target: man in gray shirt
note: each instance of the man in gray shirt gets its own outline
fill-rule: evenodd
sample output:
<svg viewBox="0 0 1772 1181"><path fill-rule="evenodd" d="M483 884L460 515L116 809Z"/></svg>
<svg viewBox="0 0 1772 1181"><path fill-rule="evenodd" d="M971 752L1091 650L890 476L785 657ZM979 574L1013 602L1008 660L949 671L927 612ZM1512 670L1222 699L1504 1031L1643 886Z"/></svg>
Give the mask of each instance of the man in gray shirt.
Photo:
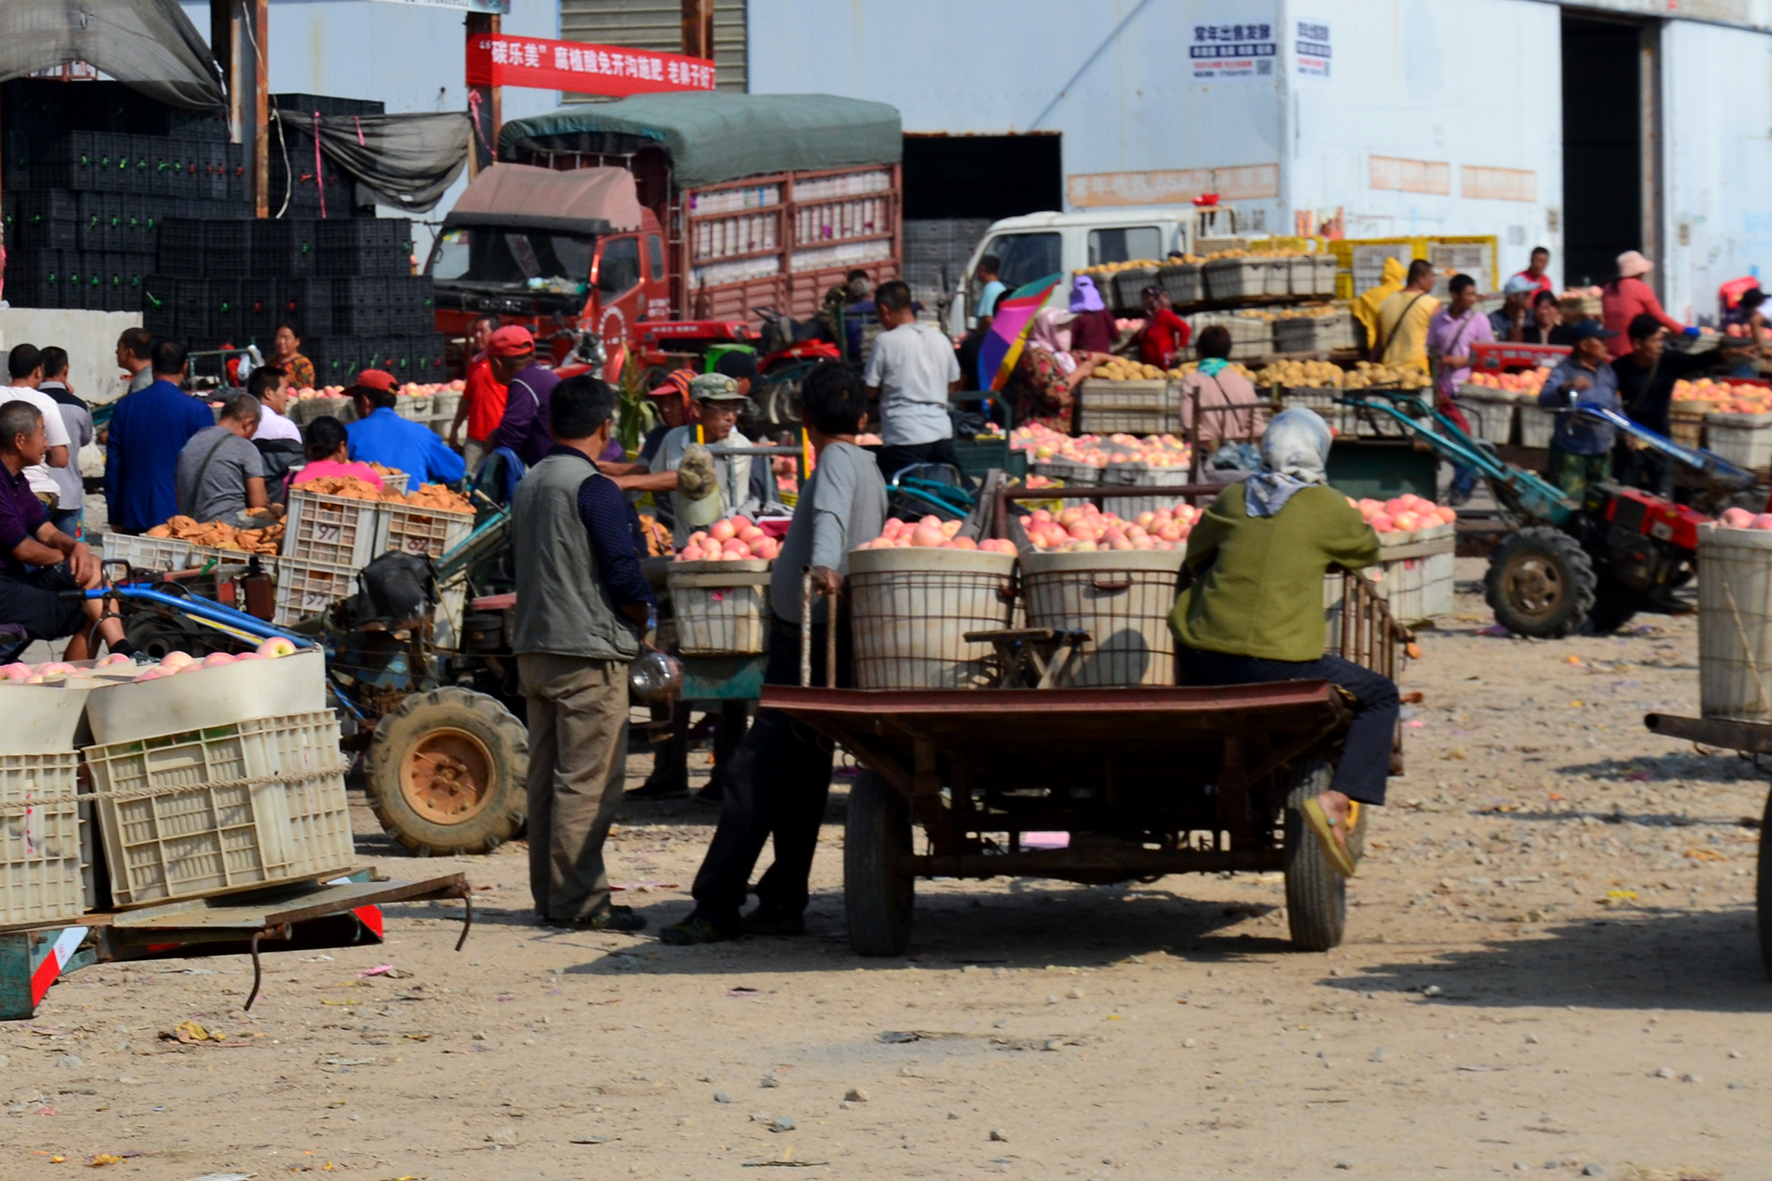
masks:
<svg viewBox="0 0 1772 1181"><path fill-rule="evenodd" d="M260 452L249 440L259 424L261 413L259 401L249 394L240 394L225 404L219 424L193 435L178 454L175 479L179 512L201 523L220 520L232 525L247 509L264 510L269 506Z"/></svg>
<svg viewBox="0 0 1772 1181"><path fill-rule="evenodd" d="M908 285L899 279L880 285L875 301L883 330L875 342L863 375L871 396L879 398L883 446L878 454L878 466L887 480L906 467L923 463L944 463L959 467L947 397L960 386L960 372L955 348L943 333L934 326L917 323Z"/></svg>
<svg viewBox="0 0 1772 1181"><path fill-rule="evenodd" d="M832 749L778 710L763 710L734 758L726 780L723 815L691 890L697 907L689 916L660 932L666 943L693 944L735 939L744 933L789 935L803 933L809 875L832 774ZM867 393L849 369L838 362L824 362L807 375L802 387L803 419L817 458L815 471L802 489L784 546L775 563L770 592L773 619L764 683L797 685L800 660L801 570L810 565L818 593L834 596L848 571L847 553L879 535L888 509L884 480L854 438L866 426ZM751 872L772 835L776 860L757 885L758 908L741 918ZM848 626L839 619L837 665L838 685L850 684ZM812 667L825 669L824 627L813 629Z"/></svg>
<svg viewBox="0 0 1772 1181"><path fill-rule="evenodd" d="M58 529L77 540L83 540L82 531L84 488L78 461L79 451L94 440L94 426L90 409L68 386L69 357L65 349L52 345L42 350L44 377L36 389L56 403L69 437L69 457L66 467L48 469L48 473L58 486L58 504L50 513L51 520Z"/></svg>

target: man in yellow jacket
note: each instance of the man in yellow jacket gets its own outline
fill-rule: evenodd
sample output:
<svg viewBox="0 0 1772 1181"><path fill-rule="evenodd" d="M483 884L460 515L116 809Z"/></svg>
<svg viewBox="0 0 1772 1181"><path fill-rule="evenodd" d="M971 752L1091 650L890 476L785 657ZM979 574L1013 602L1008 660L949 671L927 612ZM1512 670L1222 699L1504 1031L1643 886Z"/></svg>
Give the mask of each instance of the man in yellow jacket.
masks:
<svg viewBox="0 0 1772 1181"><path fill-rule="evenodd" d="M1379 284L1358 295L1351 303L1351 311L1364 330L1363 346L1368 356L1378 339L1378 312L1387 298L1402 288L1406 275L1406 264L1397 258L1388 257L1383 260L1382 278Z"/></svg>
<svg viewBox="0 0 1772 1181"><path fill-rule="evenodd" d="M1386 365L1416 367L1424 372L1428 371L1427 340L1429 323L1441 304L1431 293L1434 283L1434 271L1431 263L1423 259L1415 259L1409 264L1405 285L1386 299L1378 310L1378 333L1372 344L1374 361Z"/></svg>

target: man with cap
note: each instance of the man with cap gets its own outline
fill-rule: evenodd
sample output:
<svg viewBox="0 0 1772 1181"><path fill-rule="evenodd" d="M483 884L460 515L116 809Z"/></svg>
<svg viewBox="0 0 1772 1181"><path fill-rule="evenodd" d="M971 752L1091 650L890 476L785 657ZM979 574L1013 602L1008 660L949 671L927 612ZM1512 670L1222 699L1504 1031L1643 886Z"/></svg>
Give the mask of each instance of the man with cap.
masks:
<svg viewBox="0 0 1772 1181"><path fill-rule="evenodd" d="M1533 297L1540 288L1522 274L1509 277L1503 287L1504 303L1502 307L1488 314L1493 340L1501 342L1521 342L1524 338L1524 332L1531 315Z"/></svg>
<svg viewBox="0 0 1772 1181"><path fill-rule="evenodd" d="M360 372L356 383L348 391L359 419L347 426L350 460L378 464L407 473L414 487L420 483L455 484L465 473L465 460L424 424L402 418L395 412L397 380L386 371L370 369Z"/></svg>
<svg viewBox="0 0 1772 1181"><path fill-rule="evenodd" d="M493 378L508 388L503 415L493 436L486 441L487 453L502 447L515 452L525 465L532 467L548 454L553 442L549 427L549 408L551 393L561 378L538 362L534 339L528 329L508 324L490 335L487 349Z"/></svg>
<svg viewBox="0 0 1772 1181"><path fill-rule="evenodd" d="M483 314L475 318L470 327L471 356L468 362L462 398L448 435L450 446L457 445L461 429L466 423L467 435L463 451L468 473L477 474L486 453L486 441L501 421L507 397L506 387L494 378L488 349L492 335L498 327L497 317Z"/></svg>
<svg viewBox="0 0 1772 1181"><path fill-rule="evenodd" d="M746 399L733 378L717 373L696 376L690 385L698 419L667 432L660 444L655 472L649 477L629 477L618 482L625 487L648 488L669 498L676 546L684 546L690 533L720 518L737 514L754 516L767 500L756 488L752 472L760 467L766 477L768 465L757 456L712 454L710 473L689 449L698 443L708 447L747 448L755 445L735 428Z"/></svg>
<svg viewBox="0 0 1772 1181"><path fill-rule="evenodd" d="M1609 424L1582 417L1572 412L1577 405L1591 404L1615 411L1621 410L1617 372L1608 361L1608 341L1616 334L1596 321L1585 320L1573 326L1574 348L1552 371L1546 379L1537 400L1539 406L1558 411L1550 453L1550 480L1579 504L1588 486L1610 478L1610 456L1617 432Z"/></svg>
<svg viewBox="0 0 1772 1181"><path fill-rule="evenodd" d="M1618 277L1602 288L1602 321L1608 330L1606 348L1610 357L1616 359L1631 351L1628 334L1631 323L1638 315L1651 315L1671 333L1697 336L1697 328L1687 328L1665 312L1653 290L1643 277L1653 269L1653 264L1640 252L1631 249L1617 257Z"/></svg>

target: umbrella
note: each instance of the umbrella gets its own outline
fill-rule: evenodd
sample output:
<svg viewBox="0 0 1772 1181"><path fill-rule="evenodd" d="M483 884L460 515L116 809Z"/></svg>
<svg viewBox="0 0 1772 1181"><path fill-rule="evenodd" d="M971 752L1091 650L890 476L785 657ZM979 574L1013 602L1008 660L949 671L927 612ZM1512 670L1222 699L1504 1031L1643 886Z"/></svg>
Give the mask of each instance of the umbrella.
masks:
<svg viewBox="0 0 1772 1181"><path fill-rule="evenodd" d="M978 360L978 381L981 388L996 391L1004 387L1018 360L1036 314L1053 303L1063 306L1068 298L1068 292L1062 285L1063 273L1049 275L1024 285L1000 297L993 312L991 327L980 345Z"/></svg>

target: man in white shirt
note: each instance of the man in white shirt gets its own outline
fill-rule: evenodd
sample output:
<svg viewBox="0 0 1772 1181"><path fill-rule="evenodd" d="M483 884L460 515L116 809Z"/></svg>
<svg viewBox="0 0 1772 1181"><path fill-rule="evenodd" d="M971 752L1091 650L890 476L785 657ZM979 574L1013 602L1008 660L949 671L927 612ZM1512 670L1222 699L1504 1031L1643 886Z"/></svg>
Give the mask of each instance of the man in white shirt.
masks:
<svg viewBox="0 0 1772 1181"><path fill-rule="evenodd" d="M23 469L30 488L53 511L58 509L61 489L49 468L66 468L71 461L69 433L56 401L37 390L44 377L42 353L36 346L21 343L10 350L7 362L11 385L0 387L0 406L8 401L21 400L30 403L41 413L48 446L44 462Z"/></svg>
<svg viewBox="0 0 1772 1181"><path fill-rule="evenodd" d="M283 414L287 406L287 379L283 369L274 365L263 365L254 369L248 380L247 391L259 401L261 413L256 432L251 436L254 441L290 440L300 444L302 440L301 429Z"/></svg>
<svg viewBox="0 0 1772 1181"><path fill-rule="evenodd" d="M920 463L947 463L959 468L947 396L959 387L961 377L954 346L937 327L917 322L908 285L900 279L882 284L874 297L882 329L867 362L863 376L871 398L879 399L883 445L876 458L888 483L898 471Z"/></svg>

